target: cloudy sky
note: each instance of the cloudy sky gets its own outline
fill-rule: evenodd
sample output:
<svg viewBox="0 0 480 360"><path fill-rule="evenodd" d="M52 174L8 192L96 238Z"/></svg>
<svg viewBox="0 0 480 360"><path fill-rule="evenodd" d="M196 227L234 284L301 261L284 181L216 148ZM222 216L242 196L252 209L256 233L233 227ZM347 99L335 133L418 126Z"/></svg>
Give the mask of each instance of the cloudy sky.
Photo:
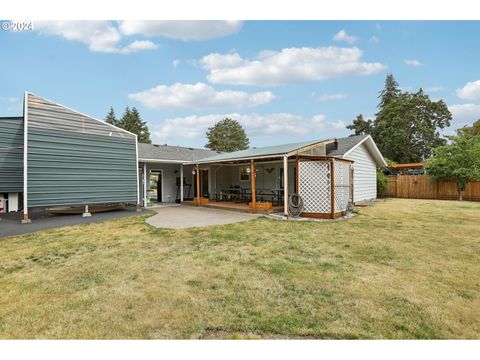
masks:
<svg viewBox="0 0 480 360"><path fill-rule="evenodd" d="M392 72L403 90L414 91L421 87L434 99L444 99L454 116L452 128L470 124L480 116L480 49L476 45L480 31L480 22L288 21L102 21L62 22L33 22L34 30L15 32L0 29L1 54L0 59L0 116L21 115L23 91L29 91L103 120L111 105L120 116L125 106L136 106L149 125L154 142L203 147L206 129L225 116L238 120L245 128L253 146L257 146L349 135L345 127L359 112L370 118L376 111L378 91L382 88L386 74Z"/></svg>

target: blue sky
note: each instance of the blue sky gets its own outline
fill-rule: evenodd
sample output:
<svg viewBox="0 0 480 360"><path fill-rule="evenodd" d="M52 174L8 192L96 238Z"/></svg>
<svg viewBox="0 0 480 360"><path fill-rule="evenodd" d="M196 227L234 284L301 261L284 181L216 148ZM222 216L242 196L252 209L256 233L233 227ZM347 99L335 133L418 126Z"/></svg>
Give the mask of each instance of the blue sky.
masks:
<svg viewBox="0 0 480 360"><path fill-rule="evenodd" d="M143 22L137 21L115 22L33 22L34 31L0 31L1 116L21 115L22 93L27 90L100 119L104 118L110 107L120 116L126 106L136 106L149 126L154 142L200 147L206 143L205 130L228 114L243 124L253 146L257 146L349 135L345 126L360 113L372 118L376 110L378 91L382 88L386 74L391 71L402 88L411 92L421 87L434 99L444 99L454 115L453 129L480 118L480 49L477 45L480 34L480 22L395 21L281 21L213 22Z"/></svg>

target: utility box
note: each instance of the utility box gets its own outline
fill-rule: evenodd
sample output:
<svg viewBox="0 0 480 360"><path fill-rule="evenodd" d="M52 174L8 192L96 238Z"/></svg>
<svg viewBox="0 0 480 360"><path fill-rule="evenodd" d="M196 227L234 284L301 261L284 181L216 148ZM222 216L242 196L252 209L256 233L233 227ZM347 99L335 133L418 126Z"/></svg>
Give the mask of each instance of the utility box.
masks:
<svg viewBox="0 0 480 360"><path fill-rule="evenodd" d="M8 196L8 212L17 212L19 209L19 205L18 207L19 201L19 193L9 193Z"/></svg>

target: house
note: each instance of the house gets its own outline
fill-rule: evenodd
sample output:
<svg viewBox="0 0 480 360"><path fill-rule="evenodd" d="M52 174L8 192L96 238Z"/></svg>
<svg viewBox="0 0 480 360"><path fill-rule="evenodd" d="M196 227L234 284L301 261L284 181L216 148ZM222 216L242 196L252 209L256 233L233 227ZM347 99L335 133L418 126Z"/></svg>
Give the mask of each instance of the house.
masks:
<svg viewBox="0 0 480 360"><path fill-rule="evenodd" d="M136 135L114 126L30 93L25 93L23 117L0 118L0 197L8 197L8 211L16 211L21 207L24 213L24 220L28 221L29 208L63 205L82 205L116 203L126 203L147 207L162 203L200 204L239 210L289 213L289 196L297 192L303 202L302 216L334 218L344 214L350 201L359 202L376 198L376 167L387 165L372 138L366 135L326 139L249 149L230 153L176 146L148 144L138 144Z"/></svg>
<svg viewBox="0 0 480 360"><path fill-rule="evenodd" d="M139 176L140 190L143 206L150 206L159 203L163 203L180 202L184 200L192 200L196 195L196 189L193 185L195 182L195 176L192 172L194 165L188 163L220 154L218 152L206 149L202 149L186 147L138 143ZM201 179L201 186L207 186L209 179ZM204 189L204 193L208 193L208 189Z"/></svg>
<svg viewBox="0 0 480 360"><path fill-rule="evenodd" d="M126 203L139 204L139 188L137 170L137 136L129 132L30 93L26 92L24 99L24 116L16 118L0 118L0 137L7 140L0 145L0 197L8 196L8 211L16 211L19 200L22 205L25 223L29 221L29 208L41 208L60 205L83 205L113 203Z"/></svg>

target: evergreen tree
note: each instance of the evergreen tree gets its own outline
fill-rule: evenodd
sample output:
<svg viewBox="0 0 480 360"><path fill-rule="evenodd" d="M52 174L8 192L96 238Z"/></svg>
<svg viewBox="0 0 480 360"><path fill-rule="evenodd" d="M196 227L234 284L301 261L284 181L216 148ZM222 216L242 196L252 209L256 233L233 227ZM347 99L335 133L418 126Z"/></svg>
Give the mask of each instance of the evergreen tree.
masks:
<svg viewBox="0 0 480 360"><path fill-rule="evenodd" d="M116 118L115 113L113 107L111 107L110 110L107 115L105 119L105 122L109 123L109 124L117 126L118 122L118 120Z"/></svg>
<svg viewBox="0 0 480 360"><path fill-rule="evenodd" d="M228 118L226 118L216 123L213 127L210 127L206 133L208 142L205 146L210 149L219 151L230 152L247 149L249 144L249 140L244 130L238 121Z"/></svg>
<svg viewBox="0 0 480 360"><path fill-rule="evenodd" d="M378 106L379 110L374 121L366 121L360 116L346 127L356 134L370 134L384 156L398 163L418 162L430 157L434 148L445 144L446 140L441 137L438 130L449 126L452 116L446 105L442 100L434 102L420 89L415 93L401 92L392 74L388 74L385 83L385 87L379 94L380 102Z"/></svg>
<svg viewBox="0 0 480 360"><path fill-rule="evenodd" d="M146 122L142 120L138 111L135 107L131 109L127 106L122 117L118 122L117 125L118 126L137 135L139 143L151 143L150 134L148 127Z"/></svg>
<svg viewBox="0 0 480 360"><path fill-rule="evenodd" d="M378 107L380 111L382 110L397 98L401 93L401 91L398 84L391 73L389 73L386 78L385 83L384 89L380 91L378 97L380 100Z"/></svg>

